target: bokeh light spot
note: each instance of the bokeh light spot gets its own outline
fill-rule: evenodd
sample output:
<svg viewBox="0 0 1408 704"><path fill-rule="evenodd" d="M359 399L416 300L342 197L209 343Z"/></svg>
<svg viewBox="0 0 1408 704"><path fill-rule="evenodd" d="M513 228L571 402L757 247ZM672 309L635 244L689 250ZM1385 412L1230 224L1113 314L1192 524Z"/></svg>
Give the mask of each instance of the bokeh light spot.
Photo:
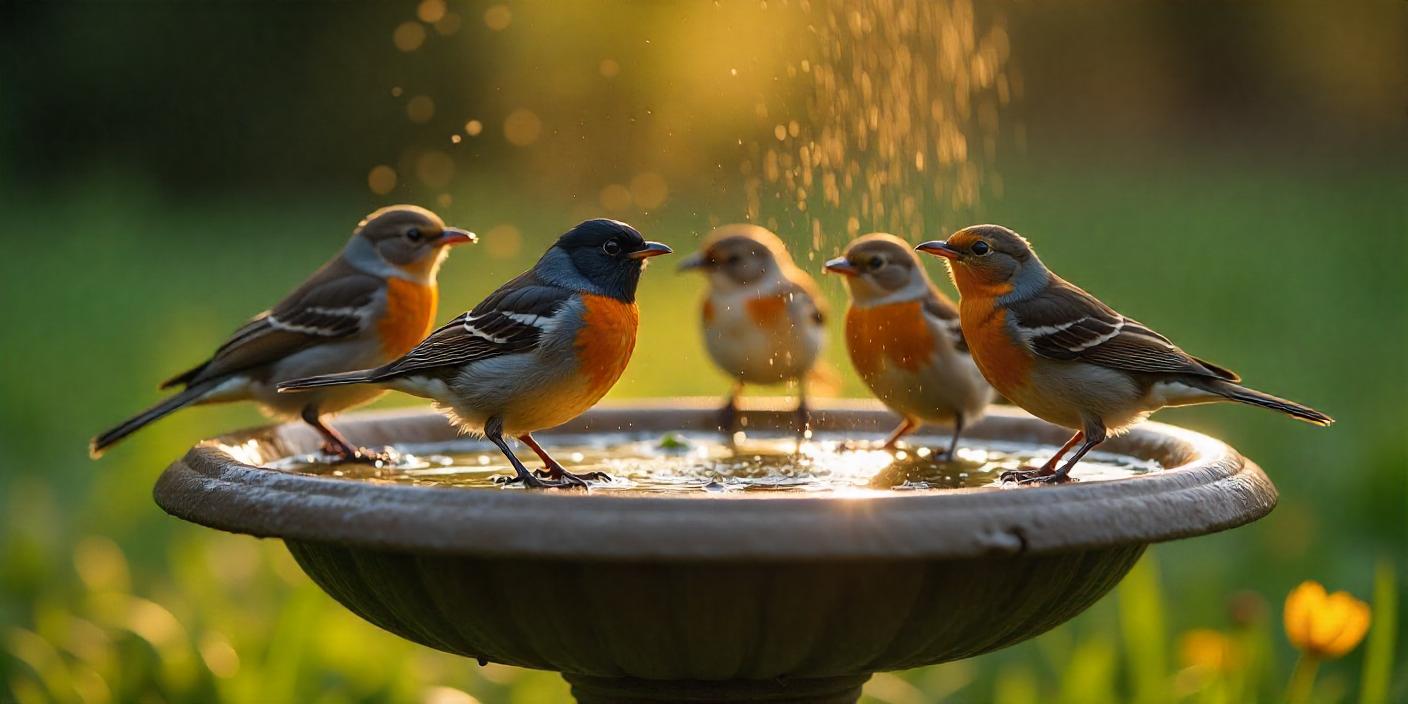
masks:
<svg viewBox="0 0 1408 704"><path fill-rule="evenodd" d="M433 24L441 20L446 15L446 4L444 0L424 0L417 6L417 17L422 21L426 23Z"/></svg>
<svg viewBox="0 0 1408 704"><path fill-rule="evenodd" d="M470 136L477 136L483 131L483 123L476 119L472 119L467 121L464 127L465 132Z"/></svg>
<svg viewBox="0 0 1408 704"><path fill-rule="evenodd" d="M377 195L386 195L395 189L398 180L396 171L392 167L385 165L377 165L370 170L367 180L370 190Z"/></svg>
<svg viewBox="0 0 1408 704"><path fill-rule="evenodd" d="M614 59L608 58L600 60L599 69L600 75L606 78L613 78L619 75L621 68L619 62Z"/></svg>
<svg viewBox="0 0 1408 704"><path fill-rule="evenodd" d="M484 22L489 29L495 31L501 31L507 28L510 24L512 20L512 14L507 5L499 4L487 8L484 14Z"/></svg>
<svg viewBox="0 0 1408 704"><path fill-rule="evenodd" d="M406 105L406 113L409 120L414 123L419 124L423 124L428 122L434 117L435 111L435 105L433 100L428 96L422 95L418 95L411 98Z"/></svg>
<svg viewBox="0 0 1408 704"><path fill-rule="evenodd" d="M652 209L658 207L664 203L668 195L668 183L659 173L645 172L637 175L631 180L630 189L631 195L637 206L643 209Z"/></svg>
<svg viewBox="0 0 1408 704"><path fill-rule="evenodd" d="M493 227L485 233L479 246L492 258L503 259L512 258L519 253L522 243L522 238L518 228L510 224L501 224Z"/></svg>
<svg viewBox="0 0 1408 704"><path fill-rule="evenodd" d="M610 212L620 212L630 208L632 201L632 191L624 185L618 184L610 184L601 190L599 196L599 202L602 208Z"/></svg>
<svg viewBox="0 0 1408 704"><path fill-rule="evenodd" d="M415 167L417 178L424 184L433 188L441 188L447 185L453 177L455 172L455 165L451 157L441 151L426 151L417 158Z"/></svg>
<svg viewBox="0 0 1408 704"><path fill-rule="evenodd" d="M457 13L448 13L438 21L434 23L434 28L438 34L445 36L449 36L458 32L462 25L462 19Z"/></svg>
<svg viewBox="0 0 1408 704"><path fill-rule="evenodd" d="M504 131L506 139L512 144L519 146L528 146L537 141L542 131L542 123L538 115L530 110L520 108L510 113L504 122Z"/></svg>
<svg viewBox="0 0 1408 704"><path fill-rule="evenodd" d="M407 21L397 26L393 33L393 42L398 49L404 52L412 52L421 47L426 38L426 31L422 24L412 21Z"/></svg>

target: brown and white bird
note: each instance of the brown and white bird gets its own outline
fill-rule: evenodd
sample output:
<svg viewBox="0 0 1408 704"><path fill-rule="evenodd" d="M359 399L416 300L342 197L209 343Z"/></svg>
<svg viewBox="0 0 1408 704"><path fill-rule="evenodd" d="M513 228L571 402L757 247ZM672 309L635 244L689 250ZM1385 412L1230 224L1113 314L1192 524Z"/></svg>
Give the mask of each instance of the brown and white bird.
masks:
<svg viewBox="0 0 1408 704"><path fill-rule="evenodd" d="M282 391L299 392L310 389L392 389L431 399L463 430L485 436L498 447L516 470L511 480L532 488L586 486L586 479L607 478L603 474L577 475L568 472L533 439L530 433L565 423L591 407L611 389L625 369L635 345L639 318L635 298L639 279L648 258L671 253L669 246L645 240L633 227L611 219L586 220L558 238L533 268L500 287L475 307L439 329L402 357L376 368L290 381L280 385ZM546 467L541 476L530 473L508 446L506 438L516 437L537 454Z"/></svg>
<svg viewBox="0 0 1408 704"><path fill-rule="evenodd" d="M1311 408L1242 386L1236 373L1186 353L1162 335L1108 307L1098 299L1048 270L1021 235L998 225L978 225L962 229L946 240L922 243L917 250L946 258L959 293L962 330L978 367L999 393L1039 418L1078 431L1041 469L1005 473L1004 478L1028 482L1057 482L1066 480L1072 468L1091 449L1163 407L1233 401L1267 408L1316 425L1329 426L1334 419ZM1077 451L1058 468L1061 457L1079 443Z"/></svg>
<svg viewBox="0 0 1408 704"><path fill-rule="evenodd" d="M844 255L826 262L825 270L842 275L852 296L845 323L847 349L857 372L869 388L887 406L901 416L901 422L885 442L885 448L894 448L901 438L925 422L952 422L954 429L947 456L952 459L963 427L981 417L994 394L971 357L961 331L958 308L933 285L910 244L890 234L874 233L856 240L847 247Z"/></svg>
<svg viewBox="0 0 1408 704"><path fill-rule="evenodd" d="M721 412L721 427L730 433L736 426L738 398L746 384L769 385L796 381L799 390L798 429L805 429L808 417L807 380L817 366L825 339L825 303L814 280L794 264L782 241L767 229L749 223L720 226L705 239L698 252L681 262L679 270L700 270L707 274L709 287L702 309L702 324L707 349L714 363L735 382Z"/></svg>
<svg viewBox="0 0 1408 704"><path fill-rule="evenodd" d="M95 437L89 451L95 458L117 442L154 421L186 406L248 400L257 402L269 415L302 418L324 438L324 451L341 459L375 459L379 455L355 448L321 418L373 400L385 391L371 387L329 389L293 394L278 394L279 382L313 375L348 371L382 364L411 350L433 327L438 298L437 273L451 246L477 241L472 233L445 225L439 216L418 206L402 205L379 209L360 222L343 250L274 307L252 318L221 345L209 360L165 382L161 388L181 387L180 391L138 415Z"/></svg>

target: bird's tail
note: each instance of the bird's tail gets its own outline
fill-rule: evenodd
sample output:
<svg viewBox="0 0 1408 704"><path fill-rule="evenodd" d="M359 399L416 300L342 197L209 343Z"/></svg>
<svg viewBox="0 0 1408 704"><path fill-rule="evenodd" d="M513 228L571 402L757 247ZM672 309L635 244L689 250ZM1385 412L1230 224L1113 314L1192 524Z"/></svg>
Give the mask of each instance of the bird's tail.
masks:
<svg viewBox="0 0 1408 704"><path fill-rule="evenodd" d="M377 381L378 370L362 370L356 371L316 376L282 382L278 386L279 393L285 393L316 388L371 383Z"/></svg>
<svg viewBox="0 0 1408 704"><path fill-rule="evenodd" d="M90 456L97 459L110 447L135 432L155 421L173 412L198 401L212 388L212 384L204 383L191 387L163 400L150 408L95 437L90 441L89 448Z"/></svg>
<svg viewBox="0 0 1408 704"><path fill-rule="evenodd" d="M1219 379L1206 381L1196 385L1204 390L1233 401L1273 410L1303 421L1321 426L1328 426L1334 423L1334 419L1329 416L1314 409L1276 396L1245 387L1233 382Z"/></svg>

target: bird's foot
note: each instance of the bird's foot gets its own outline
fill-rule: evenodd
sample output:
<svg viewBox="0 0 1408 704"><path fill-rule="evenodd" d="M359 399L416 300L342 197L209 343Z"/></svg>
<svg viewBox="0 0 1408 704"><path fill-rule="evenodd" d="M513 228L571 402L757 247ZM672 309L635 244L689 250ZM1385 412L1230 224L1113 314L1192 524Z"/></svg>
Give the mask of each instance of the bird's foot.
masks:
<svg viewBox="0 0 1408 704"><path fill-rule="evenodd" d="M586 481L594 481L609 482L613 481L612 477L607 473L599 471L594 471L577 474L568 471L559 466L549 466L535 471L534 474L539 478L568 483L573 485L587 487Z"/></svg>
<svg viewBox="0 0 1408 704"><path fill-rule="evenodd" d="M511 476L492 476L491 481L502 486L507 486L515 484L521 484L527 489L553 489L586 488L586 482L574 483L564 480L562 481L539 477L531 473L530 474Z"/></svg>
<svg viewBox="0 0 1408 704"><path fill-rule="evenodd" d="M391 464L397 461L397 456L389 451L378 451L367 448L337 446L330 444L325 444L322 449L322 453L330 457L334 463L353 463L374 465L379 464Z"/></svg>
<svg viewBox="0 0 1408 704"><path fill-rule="evenodd" d="M999 476L999 481L1005 483L1011 482L1019 484L1058 484L1079 481L1067 475L1060 475L1052 470L1045 468L1032 469L1026 468L1004 471Z"/></svg>

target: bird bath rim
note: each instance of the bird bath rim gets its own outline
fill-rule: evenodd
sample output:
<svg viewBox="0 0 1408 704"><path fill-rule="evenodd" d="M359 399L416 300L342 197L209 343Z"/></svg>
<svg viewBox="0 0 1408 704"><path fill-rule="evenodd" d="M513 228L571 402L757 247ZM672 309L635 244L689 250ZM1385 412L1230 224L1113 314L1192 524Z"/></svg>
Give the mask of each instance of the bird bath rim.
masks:
<svg viewBox="0 0 1408 704"><path fill-rule="evenodd" d="M317 436L299 424L271 425L200 442L162 474L154 491L157 504L174 516L212 528L258 536L429 554L611 561L698 562L953 559L1008 555L1034 555L1164 541L1221 531L1264 517L1276 505L1276 489L1261 469L1224 443L1198 433L1160 423L1144 423L1101 449L1161 462L1165 470L1124 479L1024 488L973 488L881 493L859 497L797 493L622 495L573 491L479 490L413 486L301 475L254 465L277 458L316 450ZM715 400L671 399L600 405L567 425L537 435L551 447L555 435L597 432L705 430L715 427ZM349 414L336 424L354 443L372 445L453 441L457 434L442 416L427 409ZM976 445L987 439L1059 445L1070 432L1000 405L965 432L965 444ZM822 432L884 433L896 419L877 402L837 400L816 405L812 426ZM793 421L782 400L754 399L745 415L748 429L785 430Z"/></svg>

